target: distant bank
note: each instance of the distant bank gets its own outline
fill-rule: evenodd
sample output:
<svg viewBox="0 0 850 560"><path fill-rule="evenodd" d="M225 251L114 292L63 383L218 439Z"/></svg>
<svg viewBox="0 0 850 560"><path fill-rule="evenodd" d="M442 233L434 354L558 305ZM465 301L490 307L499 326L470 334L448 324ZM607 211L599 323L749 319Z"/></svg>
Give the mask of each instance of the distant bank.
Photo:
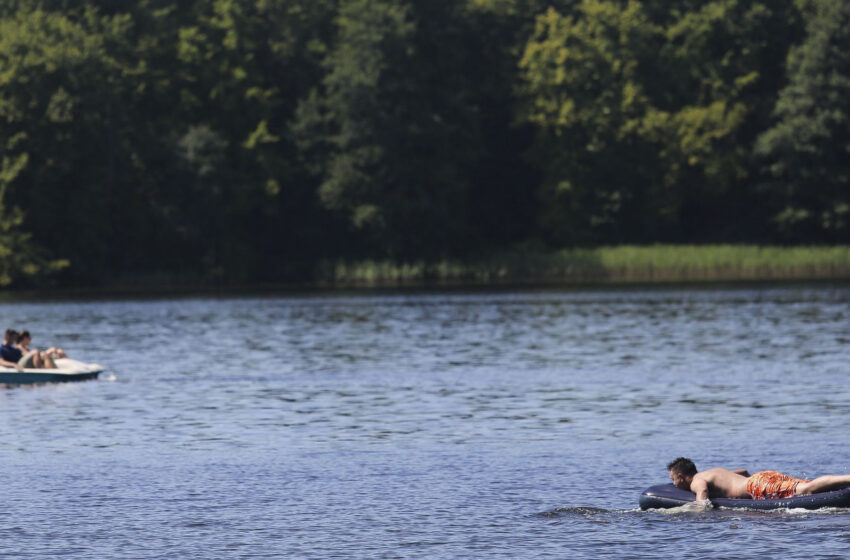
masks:
<svg viewBox="0 0 850 560"><path fill-rule="evenodd" d="M356 289L517 287L526 286L584 286L601 285L802 281L819 280L850 280L850 246L803 246L791 247L728 245L653 245L603 247L584 249L545 250L541 249L502 251L474 258L429 262L417 261L405 263L373 260L326 261L318 265L312 277L299 281L235 284L200 278L188 278L175 274L152 273L93 286L24 288L0 291L0 301L39 298L139 296L178 296L327 291Z"/></svg>
<svg viewBox="0 0 850 560"><path fill-rule="evenodd" d="M685 246L681 245L603 247L588 249L568 249L548 252L537 250L504 252L466 261L450 260L434 263L416 262L403 264L389 261L367 261L324 263L318 275L318 285L326 287L378 287L400 285L472 285L573 284L710 282L850 279L850 247L795 247L720 245Z"/></svg>

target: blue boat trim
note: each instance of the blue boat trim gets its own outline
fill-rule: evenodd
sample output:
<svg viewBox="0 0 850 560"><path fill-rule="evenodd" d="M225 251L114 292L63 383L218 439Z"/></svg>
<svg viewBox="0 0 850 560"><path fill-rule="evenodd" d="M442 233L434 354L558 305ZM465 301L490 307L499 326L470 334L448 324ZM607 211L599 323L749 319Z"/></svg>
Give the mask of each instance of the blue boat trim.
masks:
<svg viewBox="0 0 850 560"><path fill-rule="evenodd" d="M710 501L716 506L727 508L742 508L760 510L789 509L816 509L834 507L850 507L850 487L838 490L802 496L795 496L783 499L763 499L715 498ZM696 497L694 493L680 489L671 484L663 484L649 487L640 495L639 504L641 509L658 509L678 507L694 501Z"/></svg>

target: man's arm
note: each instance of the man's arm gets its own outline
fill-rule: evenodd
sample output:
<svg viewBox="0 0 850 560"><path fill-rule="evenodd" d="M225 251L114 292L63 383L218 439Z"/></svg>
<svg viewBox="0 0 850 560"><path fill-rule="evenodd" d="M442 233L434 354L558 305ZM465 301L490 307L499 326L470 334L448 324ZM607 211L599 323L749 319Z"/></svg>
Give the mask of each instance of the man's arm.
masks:
<svg viewBox="0 0 850 560"><path fill-rule="evenodd" d="M700 478L694 478L691 484L691 490L696 496L697 501L707 500L709 497L709 490L708 483L704 479Z"/></svg>
<svg viewBox="0 0 850 560"><path fill-rule="evenodd" d="M4 359L0 358L0 365L7 367L14 368L18 370L22 370L23 369L19 364L15 362L11 362Z"/></svg>

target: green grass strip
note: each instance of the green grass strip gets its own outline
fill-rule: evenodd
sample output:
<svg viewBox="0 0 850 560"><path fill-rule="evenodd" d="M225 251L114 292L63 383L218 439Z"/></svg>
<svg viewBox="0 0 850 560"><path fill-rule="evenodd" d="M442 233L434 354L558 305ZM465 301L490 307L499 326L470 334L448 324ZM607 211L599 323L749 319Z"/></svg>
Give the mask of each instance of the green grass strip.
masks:
<svg viewBox="0 0 850 560"><path fill-rule="evenodd" d="M419 261L407 263L368 260L355 262L324 263L319 274L320 284L376 286L439 283L447 284L576 283L716 281L850 278L850 246L827 247L817 246L788 247L737 245L653 245L649 246L622 246L550 251L518 250L506 251L475 259L432 262Z"/></svg>

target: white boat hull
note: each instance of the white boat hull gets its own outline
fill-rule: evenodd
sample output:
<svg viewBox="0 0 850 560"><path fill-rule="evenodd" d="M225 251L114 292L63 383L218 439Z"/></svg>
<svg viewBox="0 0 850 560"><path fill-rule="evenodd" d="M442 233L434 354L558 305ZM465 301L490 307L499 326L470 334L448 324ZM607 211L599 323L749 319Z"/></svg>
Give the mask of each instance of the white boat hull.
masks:
<svg viewBox="0 0 850 560"><path fill-rule="evenodd" d="M86 363L71 359L65 358L56 360L57 369L29 368L21 370L5 367L0 367L0 384L10 385L15 384L46 383L73 381L78 381L97 378L105 369L100 365Z"/></svg>

